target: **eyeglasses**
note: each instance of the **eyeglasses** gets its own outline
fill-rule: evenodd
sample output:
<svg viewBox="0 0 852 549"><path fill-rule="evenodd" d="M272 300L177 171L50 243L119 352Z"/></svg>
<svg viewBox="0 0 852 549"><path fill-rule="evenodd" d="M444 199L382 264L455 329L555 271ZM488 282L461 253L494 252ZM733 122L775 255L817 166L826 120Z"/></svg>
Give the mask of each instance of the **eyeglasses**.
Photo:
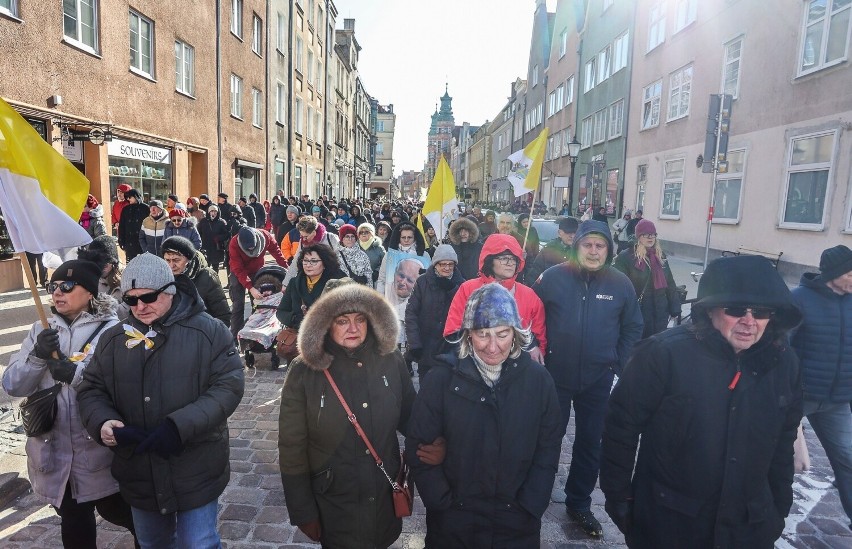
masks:
<svg viewBox="0 0 852 549"><path fill-rule="evenodd" d="M436 263L436 267L443 269L453 268L455 265L455 263L451 261L443 261Z"/></svg>
<svg viewBox="0 0 852 549"><path fill-rule="evenodd" d="M136 296L126 295L121 296L124 303L131 307L137 306L139 301L141 301L146 304L150 304L156 301L159 295L165 290L175 283L171 282L153 292L148 293Z"/></svg>
<svg viewBox="0 0 852 549"><path fill-rule="evenodd" d="M315 265L323 262L319 259L304 259L303 258L302 263L306 265Z"/></svg>
<svg viewBox="0 0 852 549"><path fill-rule="evenodd" d="M70 293L73 289L78 283L74 281L64 281L60 282L52 282L47 285L47 289L48 293L53 294L58 289L64 294Z"/></svg>
<svg viewBox="0 0 852 549"><path fill-rule="evenodd" d="M359 237L360 236L365 235L369 235L372 234L368 231L362 231L358 232Z"/></svg>
<svg viewBox="0 0 852 549"><path fill-rule="evenodd" d="M345 239L355 239L356 237L356 235L354 234L348 234L343 237Z"/></svg>
<svg viewBox="0 0 852 549"><path fill-rule="evenodd" d="M743 318L749 311L755 320L763 320L770 319L776 312L773 308L759 307L752 307L732 306L730 307L724 307L722 310L726 316L737 318Z"/></svg>
<svg viewBox="0 0 852 549"><path fill-rule="evenodd" d="M499 262L505 265L517 265L518 260L515 256L511 255L505 256L499 256L495 258L495 261Z"/></svg>
<svg viewBox="0 0 852 549"><path fill-rule="evenodd" d="M644 237L655 238L657 237L657 233L648 233L640 235L640 237Z"/></svg>

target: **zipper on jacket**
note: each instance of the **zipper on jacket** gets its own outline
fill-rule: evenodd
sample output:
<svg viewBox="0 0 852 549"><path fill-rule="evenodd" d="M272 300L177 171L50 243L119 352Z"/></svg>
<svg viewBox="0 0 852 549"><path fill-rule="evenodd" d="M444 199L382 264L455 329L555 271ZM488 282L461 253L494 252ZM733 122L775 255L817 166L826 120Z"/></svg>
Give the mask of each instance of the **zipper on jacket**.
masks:
<svg viewBox="0 0 852 549"><path fill-rule="evenodd" d="M385 375L383 375L382 378L384 382L385 387L389 387L389 384L387 379Z"/></svg>
<svg viewBox="0 0 852 549"><path fill-rule="evenodd" d="M321 394L320 403L320 404L317 417L317 426L319 426L321 417L322 411L324 407L325 394L325 390L324 388Z"/></svg>

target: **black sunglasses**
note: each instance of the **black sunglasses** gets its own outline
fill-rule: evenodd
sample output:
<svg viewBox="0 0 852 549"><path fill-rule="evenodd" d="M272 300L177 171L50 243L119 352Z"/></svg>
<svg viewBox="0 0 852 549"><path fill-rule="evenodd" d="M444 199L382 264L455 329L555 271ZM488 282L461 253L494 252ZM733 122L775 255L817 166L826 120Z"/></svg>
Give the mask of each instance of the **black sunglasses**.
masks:
<svg viewBox="0 0 852 549"><path fill-rule="evenodd" d="M78 285L78 283L74 281L64 281L60 282L51 282L47 285L47 289L48 293L53 294L58 288L62 293L66 294L72 291L74 287Z"/></svg>
<svg viewBox="0 0 852 549"><path fill-rule="evenodd" d="M175 282L171 282L155 291L137 296L123 295L122 299L124 303L131 307L137 306L139 301L141 301L146 304L150 304L157 300L158 296Z"/></svg>
<svg viewBox="0 0 852 549"><path fill-rule="evenodd" d="M725 315L736 318L742 318L749 312L751 312L753 318L757 320L763 320L770 319L775 314L775 310L771 308L759 307L752 307L732 306L730 307L724 307L723 311Z"/></svg>

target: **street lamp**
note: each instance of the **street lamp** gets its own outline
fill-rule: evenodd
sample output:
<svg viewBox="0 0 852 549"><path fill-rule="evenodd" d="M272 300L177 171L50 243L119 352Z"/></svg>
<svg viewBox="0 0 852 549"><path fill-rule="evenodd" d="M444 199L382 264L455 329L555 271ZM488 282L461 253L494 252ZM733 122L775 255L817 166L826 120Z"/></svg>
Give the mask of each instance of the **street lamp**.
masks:
<svg viewBox="0 0 852 549"><path fill-rule="evenodd" d="M573 194L574 186L575 168L579 155L582 144L577 140L575 135L572 139L572 141L568 143L568 152L571 169L568 190L568 207L569 215L573 215Z"/></svg>

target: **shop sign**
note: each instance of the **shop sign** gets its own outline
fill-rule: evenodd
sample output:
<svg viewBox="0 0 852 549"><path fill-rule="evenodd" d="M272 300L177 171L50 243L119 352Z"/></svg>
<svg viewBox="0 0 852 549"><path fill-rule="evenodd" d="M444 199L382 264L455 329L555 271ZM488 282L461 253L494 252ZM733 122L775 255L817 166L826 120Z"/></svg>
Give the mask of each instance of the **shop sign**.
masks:
<svg viewBox="0 0 852 549"><path fill-rule="evenodd" d="M122 140L115 139L107 144L109 156L138 160L151 163L171 164L171 149L158 147Z"/></svg>
<svg viewBox="0 0 852 549"><path fill-rule="evenodd" d="M83 147L82 142L62 139L63 156L71 162L82 163L83 159Z"/></svg>

